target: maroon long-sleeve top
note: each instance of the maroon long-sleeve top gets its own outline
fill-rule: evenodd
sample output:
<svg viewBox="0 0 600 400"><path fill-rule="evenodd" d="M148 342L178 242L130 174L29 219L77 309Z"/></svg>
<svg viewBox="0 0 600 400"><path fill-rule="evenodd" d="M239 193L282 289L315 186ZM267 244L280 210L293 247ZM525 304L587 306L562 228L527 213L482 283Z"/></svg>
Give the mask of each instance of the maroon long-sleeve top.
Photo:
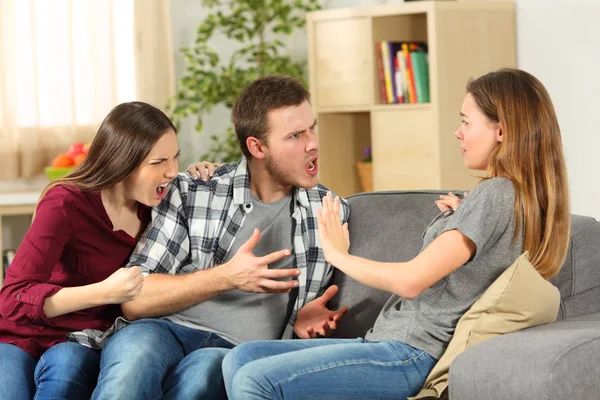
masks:
<svg viewBox="0 0 600 400"><path fill-rule="evenodd" d="M100 193L83 191L73 186L64 185L51 188L39 204L32 224L8 269L3 288L0 292L0 342L14 344L37 357L54 344L65 341L67 332L89 329L107 330L121 312L119 305L106 305L82 310L49 319L43 311L45 300L63 288L87 285L104 280L119 268L125 265L136 243L136 239L121 231L115 231L101 200ZM150 217L149 208L141 206L139 216L145 227Z"/></svg>

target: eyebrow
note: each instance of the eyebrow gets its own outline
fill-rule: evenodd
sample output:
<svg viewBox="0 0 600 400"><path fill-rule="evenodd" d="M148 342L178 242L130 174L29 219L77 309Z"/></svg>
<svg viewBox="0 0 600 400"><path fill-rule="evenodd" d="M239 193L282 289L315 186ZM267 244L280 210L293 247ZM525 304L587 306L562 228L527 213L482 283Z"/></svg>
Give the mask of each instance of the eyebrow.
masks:
<svg viewBox="0 0 600 400"><path fill-rule="evenodd" d="M169 159L167 158L161 157L163 158L158 157L156 158L152 158L151 161L166 161ZM181 154L181 150L178 150L175 156L176 157L180 155Z"/></svg>
<svg viewBox="0 0 600 400"><path fill-rule="evenodd" d="M469 117L465 114L461 112L459 113L461 117L466 117L467 118Z"/></svg>
<svg viewBox="0 0 600 400"><path fill-rule="evenodd" d="M302 133L306 131L306 129L303 130L295 131L288 134L288 136L297 135ZM307 129L311 129L314 128L317 124L317 120L315 117L313 124Z"/></svg>

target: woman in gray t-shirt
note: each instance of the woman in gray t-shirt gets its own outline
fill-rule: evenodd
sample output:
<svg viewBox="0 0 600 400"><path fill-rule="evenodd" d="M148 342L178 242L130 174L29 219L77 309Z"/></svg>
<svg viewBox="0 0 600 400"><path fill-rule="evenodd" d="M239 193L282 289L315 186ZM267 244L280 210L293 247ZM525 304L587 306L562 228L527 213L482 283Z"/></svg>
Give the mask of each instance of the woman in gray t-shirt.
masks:
<svg viewBox="0 0 600 400"><path fill-rule="evenodd" d="M523 251L529 251L531 263L546 280L559 271L566 255L569 241L570 220L566 171L559 127L551 100L543 85L533 76L521 70L503 69L469 81L460 114L463 121L454 135L459 140L465 168L486 171L486 178L463 199L451 195L443 196L436 202L441 212L425 231L421 253L411 261L390 263L377 262L350 255L347 226L339 226L339 198L325 197L319 221L319 233L326 260L354 279L392 294L365 339L324 339L248 342L232 350L224 360L223 371L229 399L372 399L405 398L417 394L429 373L445 350L459 319L495 280ZM310 333L311 338L323 329L316 327Z"/></svg>

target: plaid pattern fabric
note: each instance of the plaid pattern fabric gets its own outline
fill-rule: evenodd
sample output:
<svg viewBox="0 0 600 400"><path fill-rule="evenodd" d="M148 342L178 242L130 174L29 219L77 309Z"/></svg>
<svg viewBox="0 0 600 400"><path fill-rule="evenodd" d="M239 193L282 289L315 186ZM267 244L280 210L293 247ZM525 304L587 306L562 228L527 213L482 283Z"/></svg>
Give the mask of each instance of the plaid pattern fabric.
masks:
<svg viewBox="0 0 600 400"><path fill-rule="evenodd" d="M104 332L99 330L90 329L86 329L82 331L68 333L66 340L69 342L76 342L84 346L94 349L101 349L107 340L119 330L128 325L131 322L119 316L115 321L115 322L109 330Z"/></svg>
<svg viewBox="0 0 600 400"><path fill-rule="evenodd" d="M210 268L222 264L247 214L253 211L250 189L250 178L247 167L247 162L244 157L240 162L225 165L217 170L213 178L206 182L193 179L186 173L179 174L169 187L166 197L152 212L152 222L137 244L128 264L140 266L144 274L157 273L177 275ZM320 185L312 189L293 189L293 244L294 268L300 268L298 296L283 337L293 338L293 327L298 312L305 304L318 296L328 284L333 272L332 266L326 262L319 241L317 226L317 211L321 206L321 200L329 190ZM347 201L342 200L341 221L347 222L350 211ZM87 335L76 335L86 342L93 342L94 338Z"/></svg>

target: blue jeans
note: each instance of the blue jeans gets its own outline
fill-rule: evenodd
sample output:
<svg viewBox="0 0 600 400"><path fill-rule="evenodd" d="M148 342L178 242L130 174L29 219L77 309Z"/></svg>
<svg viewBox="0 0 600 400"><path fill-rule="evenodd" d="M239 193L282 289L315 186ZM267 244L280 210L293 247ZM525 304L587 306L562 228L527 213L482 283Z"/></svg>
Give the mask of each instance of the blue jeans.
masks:
<svg viewBox="0 0 600 400"><path fill-rule="evenodd" d="M223 374L229 400L276 399L296 400L313 399L403 399L415 395L419 392L427 377L437 361L427 353L396 341L368 342L363 339L311 339L307 340L263 341L242 343L227 354L223 362Z"/></svg>
<svg viewBox="0 0 600 400"><path fill-rule="evenodd" d="M40 400L44 399L89 398L98 376L100 357L97 351L88 348L75 343L61 343L53 346L44 353L39 360L27 352L16 346L10 344L0 343L0 397L7 400L32 399Z"/></svg>
<svg viewBox="0 0 600 400"><path fill-rule="evenodd" d="M221 369L222 359L234 345L215 334L182 326L167 320L153 319L142 319L135 322L121 330L108 340L102 351L100 375L96 389L93 393L93 399L180 399L226 399Z"/></svg>

